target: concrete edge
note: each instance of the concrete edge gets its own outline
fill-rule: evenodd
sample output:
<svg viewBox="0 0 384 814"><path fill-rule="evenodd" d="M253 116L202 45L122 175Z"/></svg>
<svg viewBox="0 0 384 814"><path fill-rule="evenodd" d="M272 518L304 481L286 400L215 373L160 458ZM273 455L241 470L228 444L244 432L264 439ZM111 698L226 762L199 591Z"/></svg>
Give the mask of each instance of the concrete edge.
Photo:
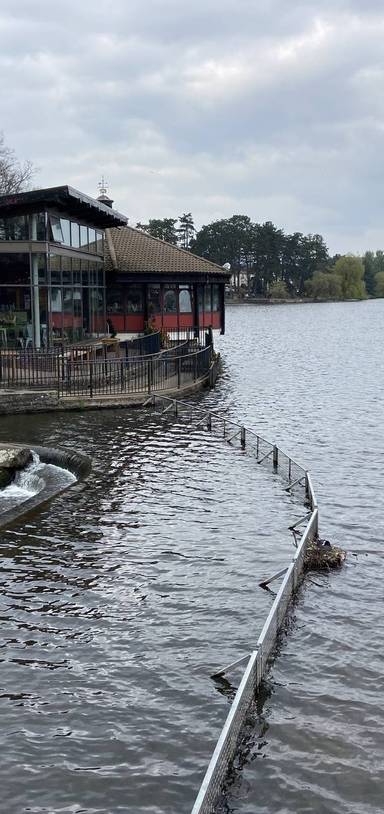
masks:
<svg viewBox="0 0 384 814"><path fill-rule="evenodd" d="M43 463L52 464L67 469L75 475L77 479L75 483L62 487L47 487L37 494L15 507L0 515L0 530L20 520L34 510L40 508L56 496L70 489L74 490L79 486L79 482L85 480L89 477L91 470L91 459L87 456L79 452L63 448L57 448L45 447L33 444L13 444L14 447L28 447L39 455L40 459Z"/></svg>
<svg viewBox="0 0 384 814"><path fill-rule="evenodd" d="M141 408L151 394L146 392L117 395L100 395L93 398L84 397L65 397L60 400L53 393L36 391L29 393L24 391L20 393L13 391L8 393L0 391L0 415L16 414L17 415L54 412L79 411L105 409L134 408ZM182 398L195 393L207 387L214 387L221 368L221 359L218 353L216 357L212 362L210 369L203 377L180 388L158 391L160 395L176 398ZM8 395L11 402L17 399L18 407L15 411L15 404L6 406L1 403L1 396Z"/></svg>

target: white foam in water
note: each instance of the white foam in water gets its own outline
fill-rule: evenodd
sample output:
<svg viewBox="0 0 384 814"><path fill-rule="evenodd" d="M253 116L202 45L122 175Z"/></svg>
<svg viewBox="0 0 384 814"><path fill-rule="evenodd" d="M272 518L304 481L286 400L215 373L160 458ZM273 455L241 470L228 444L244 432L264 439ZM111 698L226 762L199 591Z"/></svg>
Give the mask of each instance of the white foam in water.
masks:
<svg viewBox="0 0 384 814"><path fill-rule="evenodd" d="M33 460L25 469L17 472L14 480L11 484L0 491L0 512L7 510L29 499L37 494L49 483L63 488L76 481L76 477L68 470L51 464L42 463L38 454L32 451Z"/></svg>

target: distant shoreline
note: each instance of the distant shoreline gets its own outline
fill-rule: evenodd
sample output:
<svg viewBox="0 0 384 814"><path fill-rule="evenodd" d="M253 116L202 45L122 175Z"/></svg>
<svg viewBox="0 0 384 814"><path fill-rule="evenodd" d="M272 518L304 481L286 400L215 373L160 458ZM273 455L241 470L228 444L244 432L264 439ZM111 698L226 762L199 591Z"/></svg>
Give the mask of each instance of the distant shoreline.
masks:
<svg viewBox="0 0 384 814"><path fill-rule="evenodd" d="M225 298L225 305L246 305L250 304L265 305L277 305L288 304L292 305L301 304L327 303L344 302L362 302L367 300L365 299L381 299L379 298L373 298L369 297L364 299L343 299L300 298L293 299L263 298Z"/></svg>

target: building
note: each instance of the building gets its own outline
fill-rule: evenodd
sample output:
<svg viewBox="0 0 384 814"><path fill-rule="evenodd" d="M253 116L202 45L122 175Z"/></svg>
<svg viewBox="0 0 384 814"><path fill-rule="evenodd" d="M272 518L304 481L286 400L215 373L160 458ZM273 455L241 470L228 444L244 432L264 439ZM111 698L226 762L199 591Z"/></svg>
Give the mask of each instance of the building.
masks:
<svg viewBox="0 0 384 814"><path fill-rule="evenodd" d="M58 341L76 342L106 333L104 248L106 228L127 224L126 218L101 201L96 201L66 185L0 197L0 341L2 347L51 347Z"/></svg>
<svg viewBox="0 0 384 814"><path fill-rule="evenodd" d="M230 274L227 270L188 251L150 236L144 232L126 226L121 228L111 228L106 231L105 258L107 289L107 316L116 331L123 334L142 331L149 322L153 327L167 331L183 331L190 328L196 332L209 326L225 333L224 289Z"/></svg>
<svg viewBox="0 0 384 814"><path fill-rule="evenodd" d="M140 334L147 325L171 331L191 330L197 335L208 326L225 332L224 291L229 275L228 270L177 247L151 237L145 233L127 226L127 218L112 208L113 203L103 187L99 199L95 200L67 186L0 196L0 347L15 348L51 348L57 343L75 343L105 335L109 329L124 335Z"/></svg>

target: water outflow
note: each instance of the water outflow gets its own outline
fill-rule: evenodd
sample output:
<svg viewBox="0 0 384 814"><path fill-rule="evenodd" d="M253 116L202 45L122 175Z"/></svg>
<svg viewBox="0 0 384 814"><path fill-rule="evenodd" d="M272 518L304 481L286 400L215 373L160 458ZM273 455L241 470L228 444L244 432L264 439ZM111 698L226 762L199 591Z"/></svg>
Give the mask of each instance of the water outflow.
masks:
<svg viewBox="0 0 384 814"><path fill-rule="evenodd" d="M15 507L39 493L48 486L55 486L59 489L67 486L76 481L76 477L68 470L52 464L46 464L41 461L39 456L36 452L32 451L32 462L23 470L17 472L14 481L8 486L0 491L0 514L3 512Z"/></svg>

